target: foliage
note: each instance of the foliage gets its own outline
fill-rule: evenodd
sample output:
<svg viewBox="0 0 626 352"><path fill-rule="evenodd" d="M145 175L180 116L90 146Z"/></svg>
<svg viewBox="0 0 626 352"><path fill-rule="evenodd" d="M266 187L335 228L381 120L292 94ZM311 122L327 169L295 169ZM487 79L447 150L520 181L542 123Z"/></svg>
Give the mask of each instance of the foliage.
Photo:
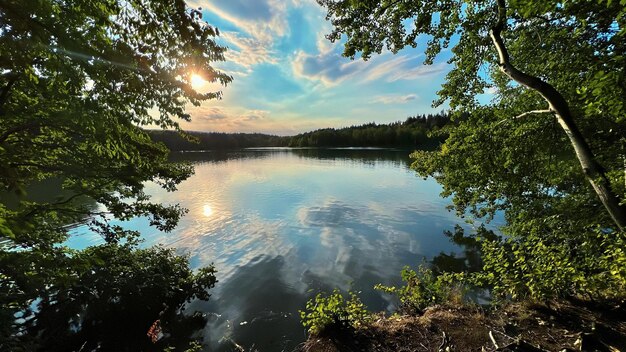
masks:
<svg viewBox="0 0 626 352"><path fill-rule="evenodd" d="M185 349L184 352L199 352L202 350L202 346L200 343L196 342L192 342L189 347L190 348ZM164 352L174 352L176 349L172 347L169 347L165 349Z"/></svg>
<svg viewBox="0 0 626 352"><path fill-rule="evenodd" d="M338 129L330 128L318 130L290 137L288 146L293 147L349 147L353 146L372 147L386 147L427 148L436 147L445 137L437 133L441 128L450 122L448 114L443 113L409 117L403 122L399 122L388 124L378 124L373 123Z"/></svg>
<svg viewBox="0 0 626 352"><path fill-rule="evenodd" d="M275 136L255 133L251 134L241 133L220 133L186 132L187 138L173 131L147 131L153 140L165 144L171 151L200 150L233 149L260 147L387 147L428 148L436 147L446 137L437 132L444 126L450 122L448 115L441 113L409 117L403 122L398 122L387 124L377 124L373 123L336 129L332 128L321 129L292 136Z"/></svg>
<svg viewBox="0 0 626 352"><path fill-rule="evenodd" d="M462 300L464 286L460 283L463 275L457 274L457 275L446 273L438 274L424 265L420 265L416 271L407 266L403 268L401 275L402 281L406 283L400 287L392 286L385 286L381 284L376 284L375 289L397 296L401 303L400 310L409 314L418 314L428 307L438 304L454 302Z"/></svg>
<svg viewBox="0 0 626 352"><path fill-rule="evenodd" d="M285 137L255 133L229 133L207 132L184 132L190 138L186 138L175 131L166 131L152 130L147 132L154 141L162 143L167 146L170 151L215 150L240 149L246 148L265 147L286 147L290 137Z"/></svg>
<svg viewBox="0 0 626 352"><path fill-rule="evenodd" d="M134 245L107 244L88 248L82 251L67 251L72 254L66 261L65 281L57 280L54 286L48 286L36 304L19 313L25 320L19 327L25 334L14 337L15 349L33 342L32 337L37 336L33 347L48 351L61 351L97 348L116 351L150 349L174 344L183 346L195 330L204 327L205 320L202 316L183 315L184 304L193 299L209 299L208 290L213 287L216 281L213 267L204 268L195 273L190 268L186 257L177 256L173 250L156 247L145 249L136 249ZM145 336L154 320L160 320L162 329L168 335L154 344ZM12 269L19 273L26 268L18 267Z"/></svg>
<svg viewBox="0 0 626 352"><path fill-rule="evenodd" d="M578 234L573 234L558 228L543 232L532 229L519 239L511 238L499 241L486 241L482 246L484 265L483 272L475 275L475 282L492 287L495 297L503 297L544 299L580 296L595 299L622 299L626 285L626 256L624 252L625 239L623 235L608 236L598 227Z"/></svg>
<svg viewBox="0 0 626 352"><path fill-rule="evenodd" d="M209 99L220 98L220 92L198 93L191 88L190 81L193 71L211 82L227 84L232 78L212 67L213 62L223 60L225 48L216 44L217 29L202 21L200 12L186 7L184 0L162 1L75 0L70 2L55 0L27 1L7 0L0 4L0 332L2 341L19 341L19 346L52 349L47 343L58 337L72 343L88 325L77 321L93 322L93 326L114 327L102 319L117 308L112 304L109 311L96 305L100 297L125 305L122 295L140 295L150 305L134 304L129 311L144 308L152 321L146 326L147 319L128 331L146 339L145 333L163 307L157 306L170 301L169 310L177 310L185 299L208 297L205 292L214 282L212 268L207 268L192 276L185 260L164 249L137 250L135 238L138 234L108 223L111 218L123 220L142 215L160 230L170 231L185 211L178 206L153 203L143 189L145 181L153 181L170 192L192 173L191 166L167 163L167 148L151 140L141 126L178 127L177 119L189 120L184 107ZM75 252L61 244L68 238L69 225L85 222L104 238L106 245ZM56 181L60 183L59 198L42 200L33 189ZM96 333L85 345L93 346L111 337ZM22 314L24 319L15 320L15 314ZM134 318L124 316L128 322L135 322ZM137 285L135 292L127 285Z"/></svg>
<svg viewBox="0 0 626 352"><path fill-rule="evenodd" d="M314 298L307 302L305 311L300 311L300 314L303 326L308 329L309 334L316 336L330 333L334 333L348 329L356 329L365 324L371 320L371 314L366 310L364 305L360 300L355 293L350 292L350 298L346 300L338 290L334 290L332 294L325 296L320 293Z"/></svg>
<svg viewBox="0 0 626 352"><path fill-rule="evenodd" d="M524 114L531 111L546 109L546 102L535 89L513 82L501 69L497 52L489 33L499 23L499 9L506 7L502 35L512 64L521 71L551 85L566 101L574 121L606 179L612 194L623 199L625 194L624 155L626 137L626 64L626 3L622 1L538 1L494 0L471 2L461 1L425 1L403 2L381 1L319 0L326 8L334 29L328 37L333 41L345 37L345 56L366 58L385 49L396 52L406 46L416 46L421 37L427 38L426 63L432 64L443 48L451 47L450 70L435 105L447 102L452 109L454 123L445 127L448 138L439 151L413 153L414 169L423 177L433 176L443 187L443 195L452 197L453 205L459 215L490 219L498 212L503 212L508 224L502 229L503 239L483 240L484 273L475 275L505 295L540 298L579 295L602 297L624 295L623 271L613 263L623 263L623 237L590 184L572 145L570 135L555 118L554 111ZM495 92L490 103L481 103L476 96L488 90Z"/></svg>

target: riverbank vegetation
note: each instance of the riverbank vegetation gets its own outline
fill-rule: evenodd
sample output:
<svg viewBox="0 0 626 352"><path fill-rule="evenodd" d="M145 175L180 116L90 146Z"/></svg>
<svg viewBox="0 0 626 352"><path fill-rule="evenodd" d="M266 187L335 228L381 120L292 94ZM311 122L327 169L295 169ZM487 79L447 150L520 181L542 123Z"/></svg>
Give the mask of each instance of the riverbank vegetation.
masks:
<svg viewBox="0 0 626 352"><path fill-rule="evenodd" d="M624 159L626 144L626 78L624 69L626 10L624 2L493 1L482 5L458 3L401 4L376 1L365 4L339 0L321 0L335 29L328 37L334 40L346 35L344 55L367 58L385 48L395 51L413 43L419 35L431 35L425 61L430 64L456 34L460 34L452 49L452 67L436 104L447 102L453 109L452 123L445 127L448 137L440 150L414 152L412 168L421 176L435 178L443 187L443 195L451 197L454 209L459 215L488 221L497 213L503 213L507 223L493 239L471 234L480 244L483 270L472 273L444 273L435 280L471 288L488 288L492 300L514 307L518 303L578 302L576 307L604 307L600 314L610 315L614 311L623 311L626 288L625 226L626 222ZM399 300L415 300L414 291L428 288L424 281L411 276L404 288L387 288L388 292L399 294ZM616 342L610 333L598 333L604 350L625 346L624 324L618 321L621 334ZM475 96L487 89L495 91L491 104L478 104ZM559 348L569 348L566 329L554 338ZM424 293L425 304L446 304L438 296ZM583 322L594 314L581 308L574 318ZM594 326L582 324L575 333L590 333ZM440 292L441 285L437 283L432 292ZM405 27L407 20L413 24L410 30ZM491 313L480 314L490 319ZM542 330L533 324L534 331Z"/></svg>
<svg viewBox="0 0 626 352"><path fill-rule="evenodd" d="M623 351L625 334L623 322L624 309L615 309L614 305L593 304L577 302L550 301L542 303L525 301L489 308L473 305L457 305L449 303L430 306L418 315L399 312L391 316L370 313L365 322L358 328L340 330L334 329L312 337L300 346L300 351L314 352L365 351L389 352L396 351L514 351L535 352L558 351Z"/></svg>
<svg viewBox="0 0 626 352"><path fill-rule="evenodd" d="M329 128L301 134L289 138L288 146L293 147L389 147L413 149L432 149L437 147L446 137L436 133L451 121L448 113L442 112L437 114L419 115L407 118L404 122L397 122L389 124L379 124L373 123L337 129Z"/></svg>
<svg viewBox="0 0 626 352"><path fill-rule="evenodd" d="M185 132L184 134L174 131L147 130L153 141L162 143L169 149L173 151L214 150L266 147L317 147L321 148L338 147L382 147L403 148L411 150L418 149L435 149L445 139L445 135L436 133L451 121L449 114L443 112L438 114L418 115L408 118L403 122L396 122L388 124L380 124L372 123L342 128L331 128L321 129L292 136L279 136L255 133L229 133Z"/></svg>

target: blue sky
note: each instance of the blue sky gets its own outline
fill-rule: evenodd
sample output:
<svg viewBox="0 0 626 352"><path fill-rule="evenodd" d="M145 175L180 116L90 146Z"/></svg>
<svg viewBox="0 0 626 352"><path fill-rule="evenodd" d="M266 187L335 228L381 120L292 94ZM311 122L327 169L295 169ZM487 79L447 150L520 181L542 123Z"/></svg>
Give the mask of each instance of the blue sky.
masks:
<svg viewBox="0 0 626 352"><path fill-rule="evenodd" d="M230 49L226 56L227 62L215 65L235 77L234 81L223 90L223 99L204 102L201 107L189 107L193 122L181 124L186 130L233 132L256 132L289 135L325 127L341 127L371 122L384 123L401 120L412 115L438 111L442 108L432 109L431 104L450 66L445 63L451 53L445 52L430 66L422 65L424 42L419 42L417 48L407 48L394 55L388 52L374 56L368 61L347 59L341 56L342 43L333 44L323 37L332 29L325 18L325 11L313 0L188 0L189 6L202 8L204 20L217 27L221 34L219 41ZM217 87L206 86L198 90L211 90Z"/></svg>

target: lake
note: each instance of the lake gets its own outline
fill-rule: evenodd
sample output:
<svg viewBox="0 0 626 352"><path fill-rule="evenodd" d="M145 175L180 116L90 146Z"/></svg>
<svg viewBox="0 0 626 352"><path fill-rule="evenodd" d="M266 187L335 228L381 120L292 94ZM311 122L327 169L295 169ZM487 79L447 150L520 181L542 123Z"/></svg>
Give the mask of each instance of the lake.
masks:
<svg viewBox="0 0 626 352"><path fill-rule="evenodd" d="M190 210L172 233L163 233L148 226L147 220L139 218L122 223L124 227L141 231L145 245L162 244L189 255L193 267L215 264L218 281L209 302L192 302L190 310L199 310L209 315L209 323L202 333L211 350L231 351L234 341L246 348L255 348L261 351L289 351L305 339L305 331L300 323L298 310L303 309L306 301L320 291L330 292L334 288L357 291L371 311L394 310L396 302L392 298L372 289L376 283L398 284L400 271L406 265L416 266L432 259L443 269L461 268L475 261L471 250L455 244L444 233L459 224L471 230L470 226L445 208L451 201L440 197L441 187L433 179L421 179L409 167L408 151L370 149L282 149L278 148L222 152L177 153L171 157L176 161L192 161L195 167L195 174L181 184L177 192L169 193L150 183L146 189L156 202L177 203ZM77 249L103 241L83 226L73 230L69 244Z"/></svg>

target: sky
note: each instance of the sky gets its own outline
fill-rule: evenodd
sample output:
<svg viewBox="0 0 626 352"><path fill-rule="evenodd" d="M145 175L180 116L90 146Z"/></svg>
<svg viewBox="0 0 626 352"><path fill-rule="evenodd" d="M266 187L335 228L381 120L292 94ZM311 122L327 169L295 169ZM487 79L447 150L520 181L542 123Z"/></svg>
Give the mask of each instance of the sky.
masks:
<svg viewBox="0 0 626 352"><path fill-rule="evenodd" d="M323 36L331 32L331 24L325 20L326 11L313 0L186 0L190 7L201 8L204 20L220 30L218 42L228 47L226 61L214 65L234 77L233 83L222 89L223 99L204 102L201 106L187 108L193 121L180 124L185 130L202 131L261 133L290 135L326 127L343 127L371 122L386 123L403 120L410 116L441 111L442 107L432 108L431 104L450 67L446 62L451 52L445 50L430 67L423 65L425 39L418 42L417 48L406 48L395 54L384 52L366 61L359 59L352 60L341 56L343 49L341 42L332 43ZM197 90L208 91L217 88L207 84Z"/></svg>

